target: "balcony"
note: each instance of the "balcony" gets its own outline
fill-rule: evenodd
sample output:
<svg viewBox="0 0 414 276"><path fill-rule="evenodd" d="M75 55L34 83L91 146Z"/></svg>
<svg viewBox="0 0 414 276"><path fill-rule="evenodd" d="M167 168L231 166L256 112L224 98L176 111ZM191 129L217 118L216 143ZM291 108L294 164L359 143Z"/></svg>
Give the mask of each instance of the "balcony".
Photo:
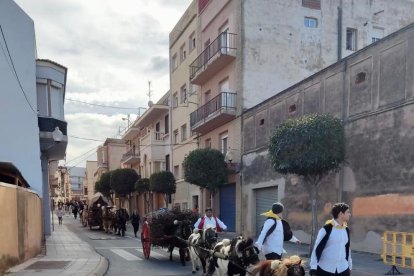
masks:
<svg viewBox="0 0 414 276"><path fill-rule="evenodd" d="M203 84L213 76L220 70L231 62L236 58L236 34L225 32L223 32L190 64L190 80L192 84L199 85Z"/></svg>
<svg viewBox="0 0 414 276"><path fill-rule="evenodd" d="M132 148L124 154L123 155L121 161L124 164L135 164L140 162L140 157L139 150L137 153L137 150Z"/></svg>
<svg viewBox="0 0 414 276"><path fill-rule="evenodd" d="M226 92L221 92L220 94L212 99L204 105L199 108L195 111L190 114L190 120L191 130L203 134L228 122L235 118L236 112L236 93Z"/></svg>

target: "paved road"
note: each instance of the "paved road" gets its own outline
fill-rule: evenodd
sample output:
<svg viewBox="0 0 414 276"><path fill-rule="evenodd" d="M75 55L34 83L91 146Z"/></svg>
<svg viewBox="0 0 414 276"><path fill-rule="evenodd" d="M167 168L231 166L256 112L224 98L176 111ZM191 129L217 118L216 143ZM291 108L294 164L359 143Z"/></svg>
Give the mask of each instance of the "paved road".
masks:
<svg viewBox="0 0 414 276"><path fill-rule="evenodd" d="M131 225L127 226L127 232L125 237L108 234L98 230L90 230L81 226L79 220L74 221L73 217L65 217L65 221L69 229L76 233L80 238L94 247L97 252L109 260L109 268L106 275L134 275L138 276L145 275L145 276L152 275L168 276L183 275L191 275L191 262L187 262L187 266L182 266L179 261L178 251L174 251L173 258L173 262L169 262L169 254L166 249L160 248L152 248L150 259L146 260L142 252L142 248L140 240L134 237Z"/></svg>

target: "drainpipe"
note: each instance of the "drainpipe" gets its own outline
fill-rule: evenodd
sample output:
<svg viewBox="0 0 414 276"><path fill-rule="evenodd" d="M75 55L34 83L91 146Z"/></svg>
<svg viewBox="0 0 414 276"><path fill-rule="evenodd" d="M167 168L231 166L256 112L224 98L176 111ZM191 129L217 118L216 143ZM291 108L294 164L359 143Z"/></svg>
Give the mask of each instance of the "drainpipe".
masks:
<svg viewBox="0 0 414 276"><path fill-rule="evenodd" d="M342 1L340 1L340 6L338 6L338 25L337 23L338 28L337 33L338 31L338 38L337 36L338 41L337 48L337 61L341 60L342 56L342 25L343 21L342 14Z"/></svg>
<svg viewBox="0 0 414 276"><path fill-rule="evenodd" d="M48 236L51 235L51 215L50 202L49 193L48 172L48 157L44 154L42 152L41 156L41 160L42 180L42 189L44 221L44 235Z"/></svg>

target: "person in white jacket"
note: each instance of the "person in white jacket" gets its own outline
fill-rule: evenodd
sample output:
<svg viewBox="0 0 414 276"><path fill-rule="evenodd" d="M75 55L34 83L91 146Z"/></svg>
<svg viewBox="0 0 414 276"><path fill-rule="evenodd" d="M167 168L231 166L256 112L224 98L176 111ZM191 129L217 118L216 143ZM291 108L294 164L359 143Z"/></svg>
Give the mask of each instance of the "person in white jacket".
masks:
<svg viewBox="0 0 414 276"><path fill-rule="evenodd" d="M286 221L282 219L282 214L284 207L282 203L277 202L272 205L272 209L267 212L260 214L267 217L265 221L260 234L255 244L259 250L263 252L267 260L279 260L282 258L283 248L284 241L290 241L296 243L300 243L300 241L293 235L289 225Z"/></svg>
<svg viewBox="0 0 414 276"><path fill-rule="evenodd" d="M342 203L336 203L332 209L332 213L333 219L326 222L325 226L320 229L316 239L314 248L312 252L310 264L311 270L310 275L315 276L334 275L349 276L352 269L352 260L351 256L349 231L347 224L351 215L348 204Z"/></svg>

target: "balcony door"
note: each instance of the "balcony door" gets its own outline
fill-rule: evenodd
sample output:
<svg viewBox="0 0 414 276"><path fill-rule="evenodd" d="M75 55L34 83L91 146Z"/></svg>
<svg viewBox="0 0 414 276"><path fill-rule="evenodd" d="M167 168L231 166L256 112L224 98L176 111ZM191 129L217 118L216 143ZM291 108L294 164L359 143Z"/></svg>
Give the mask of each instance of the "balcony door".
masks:
<svg viewBox="0 0 414 276"><path fill-rule="evenodd" d="M219 30L220 44L220 50L222 54L227 54L230 48L229 33L229 27L226 25Z"/></svg>
<svg viewBox="0 0 414 276"><path fill-rule="evenodd" d="M223 81L219 83L219 93L221 93L221 96L220 107L225 107L223 108L230 107L234 107L233 98L232 99L232 94L228 93L230 92L229 84L229 80L228 78Z"/></svg>

